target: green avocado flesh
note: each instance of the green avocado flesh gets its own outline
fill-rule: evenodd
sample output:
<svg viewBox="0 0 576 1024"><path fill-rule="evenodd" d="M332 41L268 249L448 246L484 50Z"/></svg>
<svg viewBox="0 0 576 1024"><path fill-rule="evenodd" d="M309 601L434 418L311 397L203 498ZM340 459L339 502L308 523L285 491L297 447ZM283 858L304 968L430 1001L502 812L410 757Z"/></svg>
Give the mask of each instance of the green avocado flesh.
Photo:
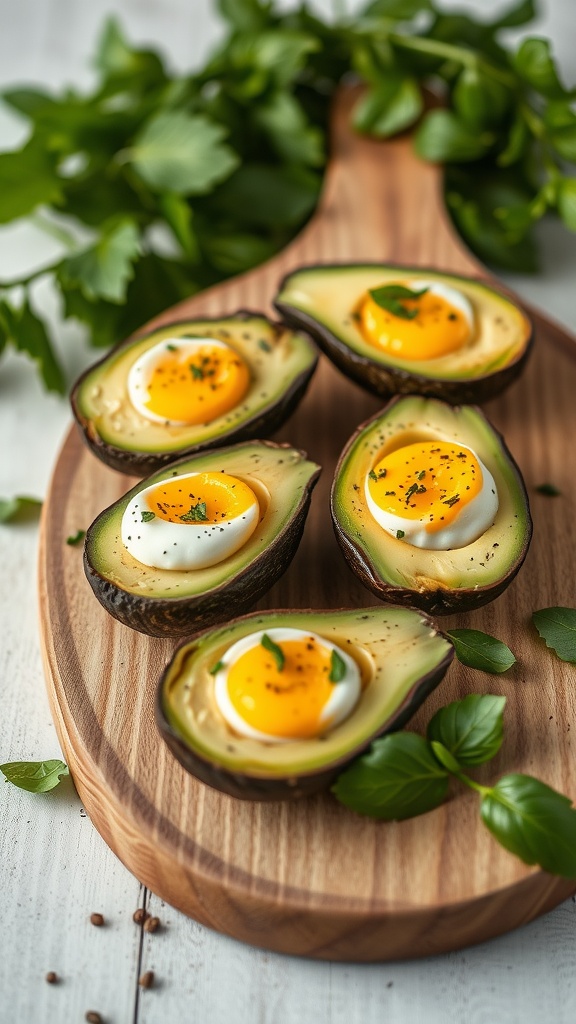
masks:
<svg viewBox="0 0 576 1024"><path fill-rule="evenodd" d="M237 445L211 451L174 463L142 481L118 501L100 514L88 531L86 542L86 560L92 571L122 591L140 598L178 599L206 594L235 580L287 530L301 508L319 471L319 467L306 459L304 453L289 447L263 442L246 442ZM255 531L243 547L214 566L192 571L156 569L142 564L127 551L121 540L121 524L124 511L133 496L152 484L174 476L206 471L227 473L244 481L255 492L260 505L261 517Z"/></svg>
<svg viewBox="0 0 576 1024"><path fill-rule="evenodd" d="M254 614L205 633L180 647L166 671L160 697L162 711L172 729L189 748L203 760L235 772L257 777L299 776L351 758L377 735L391 727L407 704L411 715L446 669L452 657L452 647L445 637L437 633L429 619L416 611L393 607L356 610L268 612ZM231 730L220 713L214 698L214 678L210 671L221 660L226 660L226 652L233 643L250 633L277 627L292 627L313 632L333 642L355 659L360 669L363 687L359 702L347 718L323 737L273 744L238 736ZM430 674L435 680L426 688L426 679Z"/></svg>
<svg viewBox="0 0 576 1024"><path fill-rule="evenodd" d="M280 312L296 322L302 315L302 325L313 331L316 324L318 340L322 343L322 333L365 359L402 370L409 374L437 380L469 380L501 370L520 358L530 341L532 330L531 324L524 312L507 298L480 281L425 269L383 265L343 265L305 268L287 276L275 301ZM470 341L460 350L429 360L404 360L378 348L363 337L354 313L367 291L391 283L401 283L410 288L413 282L440 282L461 292L471 303L474 314L474 327Z"/></svg>
<svg viewBox="0 0 576 1024"><path fill-rule="evenodd" d="M478 408L469 406L454 407L438 400L412 396L394 400L355 434L344 452L336 472L332 495L332 511L337 535L364 570L371 582L381 581L387 586L422 593L439 590L460 592L493 587L518 569L526 552L531 534L531 522L526 492L520 475L500 436L491 426ZM492 474L497 487L499 506L494 523L476 540L462 547L444 551L418 548L390 535L373 518L365 497L365 483L368 473L384 455L413 442L456 441L472 449Z"/></svg>
<svg viewBox="0 0 576 1024"><path fill-rule="evenodd" d="M122 450L147 453L174 452L208 443L210 439L227 436L240 430L243 424L264 414L279 403L302 376L312 372L318 355L307 337L271 322L259 315L238 314L221 320L197 320L172 323L120 347L86 373L77 386L73 399L77 417L88 430L89 437L97 437L106 444ZM239 405L208 423L182 426L153 422L140 414L131 403L128 396L127 383L130 367L145 352L164 339L206 337L224 341L236 350L249 367L251 378L249 389Z"/></svg>

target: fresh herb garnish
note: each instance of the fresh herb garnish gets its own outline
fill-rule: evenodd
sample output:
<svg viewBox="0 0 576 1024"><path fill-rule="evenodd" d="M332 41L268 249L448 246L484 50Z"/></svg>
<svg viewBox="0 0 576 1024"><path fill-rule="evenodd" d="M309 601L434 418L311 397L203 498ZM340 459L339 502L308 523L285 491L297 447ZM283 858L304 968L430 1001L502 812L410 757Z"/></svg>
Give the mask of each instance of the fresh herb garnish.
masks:
<svg viewBox="0 0 576 1024"><path fill-rule="evenodd" d="M184 523L199 522L203 522L208 520L207 507L205 502L199 502L195 505L192 505L188 511L179 517Z"/></svg>
<svg viewBox="0 0 576 1024"><path fill-rule="evenodd" d="M565 607L551 607L534 612L532 618L533 622L546 645L553 650L562 661L576 663L576 609Z"/></svg>
<svg viewBox="0 0 576 1024"><path fill-rule="evenodd" d="M450 507L452 507L461 500L459 494L456 494L447 499L442 502Z"/></svg>
<svg viewBox="0 0 576 1024"><path fill-rule="evenodd" d="M84 538L86 534L86 530L78 529L76 533L67 537L66 540L66 544L71 546L75 546L79 544Z"/></svg>
<svg viewBox="0 0 576 1024"><path fill-rule="evenodd" d="M412 290L404 286L396 284L392 284L369 290L369 294L379 307L387 311L400 318L409 320L413 319L417 316L419 311L418 307L411 309L407 309L401 302L409 299L414 300L419 298L428 292L428 287L418 290Z"/></svg>
<svg viewBox="0 0 576 1024"><path fill-rule="evenodd" d="M166 350L172 352L177 351L177 346L171 343L167 343L166 346Z"/></svg>
<svg viewBox="0 0 576 1024"><path fill-rule="evenodd" d="M156 518L156 514L149 510L141 510L141 522L149 522Z"/></svg>
<svg viewBox="0 0 576 1024"><path fill-rule="evenodd" d="M20 788L32 793L44 793L53 789L59 784L62 777L69 775L69 770L66 764L60 760L55 759L37 762L27 762L23 761L7 763L0 765L0 771L5 777L7 781Z"/></svg>
<svg viewBox="0 0 576 1024"><path fill-rule="evenodd" d="M193 380L203 380L205 375L203 369L192 362L189 366L192 376Z"/></svg>
<svg viewBox="0 0 576 1024"><path fill-rule="evenodd" d="M554 484L548 483L543 483L535 487L536 492L542 495L552 497L561 496L562 492Z"/></svg>
<svg viewBox="0 0 576 1024"><path fill-rule="evenodd" d="M221 658L218 662L209 669L209 675L216 675L224 666L224 662Z"/></svg>
<svg viewBox="0 0 576 1024"><path fill-rule="evenodd" d="M262 262L287 244L311 214L319 194L326 157L326 129L332 92L351 69L368 84L351 114L356 131L385 138L418 124L414 146L424 159L446 162L446 197L458 229L481 258L513 270L534 270L536 258L531 233L535 222L554 209L572 231L576 228L576 126L572 93L560 80L548 42L538 36L503 44L502 29L528 25L537 14L532 0L518 0L510 10L491 18L447 11L437 0L365 0L353 17L325 20L301 2L286 12L267 0L222 1L218 6L228 30L203 67L174 75L158 52L131 47L115 18L106 21L96 52L97 79L91 92L12 88L4 90L3 102L28 120L29 134L20 148L0 154L0 180L11 183L0 195L0 223L30 217L58 235L66 250L52 262L3 283L0 293L0 349L9 344L35 361L47 389L65 392L65 381L46 322L34 312L30 300L39 276L52 279L66 317L82 321L95 345L106 346L193 292ZM432 79L444 88L446 108L424 111L423 88ZM152 245L150 227L159 223L171 237L174 252L163 256ZM82 153L84 164L73 174L67 169L69 155ZM396 313L411 317L397 297Z"/></svg>
<svg viewBox="0 0 576 1024"><path fill-rule="evenodd" d="M576 878L576 810L569 799L538 780L523 774L503 775L492 788L477 782L462 769L485 763L497 753L502 743L504 698L493 695L471 695L439 710L429 724L426 738L410 732L397 732L375 741L369 750L339 776L332 790L339 801L356 812L382 820L401 820L425 813L439 806L447 796L449 777L454 777L480 794L480 812L483 822L500 844L528 864L538 863L545 871L569 878Z"/></svg>
<svg viewBox="0 0 576 1024"><path fill-rule="evenodd" d="M403 539L405 536L405 531L398 529L396 532L396 538L399 539Z"/></svg>
<svg viewBox="0 0 576 1024"><path fill-rule="evenodd" d="M283 670L285 662L285 657L281 647L272 640L268 635L264 633L261 638L261 646L273 656L278 672Z"/></svg>
<svg viewBox="0 0 576 1024"><path fill-rule="evenodd" d="M272 351L272 348L270 344L264 339L259 339L258 341L258 345L263 351L268 353Z"/></svg>
<svg viewBox="0 0 576 1024"><path fill-rule="evenodd" d="M339 653L334 649L332 649L331 654L330 664L329 681L333 683L338 683L343 679L346 673L346 663Z"/></svg>
<svg viewBox="0 0 576 1024"><path fill-rule="evenodd" d="M420 481L424 479L426 475L426 470L423 470L418 474L417 479L420 480Z"/></svg>
<svg viewBox="0 0 576 1024"><path fill-rule="evenodd" d="M447 631L447 634L453 642L456 655L461 663L470 667L494 674L507 671L516 661L515 656L505 643L490 635L478 630L461 628Z"/></svg>
<svg viewBox="0 0 576 1024"><path fill-rule="evenodd" d="M409 501L414 494L418 493L419 488L417 483L413 483L406 492L405 497L405 501L407 505Z"/></svg>
<svg viewBox="0 0 576 1024"><path fill-rule="evenodd" d="M42 500L33 497L25 496L18 496L8 499L0 499L0 524L15 522L22 522L28 519L37 517L42 507Z"/></svg>
<svg viewBox="0 0 576 1024"><path fill-rule="evenodd" d="M376 481L378 480L378 478L374 470L375 469L371 469L368 475L371 480Z"/></svg>

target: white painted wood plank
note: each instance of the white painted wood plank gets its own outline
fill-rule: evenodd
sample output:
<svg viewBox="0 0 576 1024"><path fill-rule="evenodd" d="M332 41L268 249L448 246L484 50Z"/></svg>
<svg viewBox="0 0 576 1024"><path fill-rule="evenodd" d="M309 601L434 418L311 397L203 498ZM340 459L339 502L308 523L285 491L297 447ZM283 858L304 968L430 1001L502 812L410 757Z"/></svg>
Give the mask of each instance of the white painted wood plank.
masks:
<svg viewBox="0 0 576 1024"><path fill-rule="evenodd" d="M439 1024L449 1019L457 1024L572 1024L576 1013L576 905L571 901L524 930L468 951L416 963L370 966L314 963L255 950L206 930L150 896L149 908L165 925L157 934L144 937L142 968L156 971L157 986L139 994L139 1024L192 1020L221 1024L421 1024ZM86 1009L97 1009L110 1024L133 1020L141 934L130 918L140 896L140 886L107 849L86 818L70 786L39 798L3 786L0 790L0 887L4 925L0 974L0 1021L15 1024L82 1020ZM200 59L219 32L211 0L21 0L16 4L1 0L0 83L30 80L58 85L64 81L88 85L93 78L87 66L104 13L118 13L131 40L164 46L174 66L185 69ZM0 528L1 587L0 702L0 760L59 756L45 697L36 630L35 563L36 528ZM23 361L12 357L0 365L0 495L24 492L43 494L68 417L65 404L43 392ZM576 330L573 294L576 241L552 224L544 228L545 272L533 280L506 277L520 292ZM540 31L552 35L568 76L576 43L572 0L547 0ZM0 232L0 277L38 259L36 235L11 228ZM81 330L70 325L61 332L61 346L71 377L93 356L83 347ZM4 116L0 121L0 149L12 144L14 130ZM89 913L100 910L110 923L101 931L88 924ZM474 0L466 6L488 12L501 5L495 0ZM50 968L63 976L61 986L49 987L43 977ZM37 299L55 313L54 299L44 291ZM465 6L458 0L445 0L445 8ZM315 5L329 11L330 0Z"/></svg>

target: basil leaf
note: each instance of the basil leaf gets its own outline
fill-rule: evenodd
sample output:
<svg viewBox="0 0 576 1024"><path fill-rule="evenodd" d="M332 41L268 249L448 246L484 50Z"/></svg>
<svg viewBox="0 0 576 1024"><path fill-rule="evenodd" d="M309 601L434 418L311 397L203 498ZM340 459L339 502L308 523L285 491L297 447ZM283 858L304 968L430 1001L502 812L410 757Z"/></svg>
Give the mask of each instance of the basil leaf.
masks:
<svg viewBox="0 0 576 1024"><path fill-rule="evenodd" d="M442 766L447 769L449 773L458 775L461 771L461 767L459 763L445 746L440 742L435 740L431 740L430 745L435 756Z"/></svg>
<svg viewBox="0 0 576 1024"><path fill-rule="evenodd" d="M464 665L494 674L498 674L506 671L516 662L516 658L506 644L494 637L479 630L467 629L454 629L447 632L454 645L456 655L459 661Z"/></svg>
<svg viewBox="0 0 576 1024"><path fill-rule="evenodd" d="M150 510L141 510L141 522L149 522L156 518L156 514Z"/></svg>
<svg viewBox="0 0 576 1024"><path fill-rule="evenodd" d="M183 111L169 111L159 113L149 119L137 136L126 155L142 179L155 190L185 195L200 195L210 191L215 184L229 176L239 163L238 158L232 149L222 141L227 135L225 128L203 115L192 116Z"/></svg>
<svg viewBox="0 0 576 1024"><path fill-rule="evenodd" d="M70 546L77 546L84 538L86 533L87 532L81 529L77 529L79 530L73 535L68 536L66 539L66 544Z"/></svg>
<svg viewBox="0 0 576 1024"><path fill-rule="evenodd" d="M13 762L0 765L0 771L5 777L7 781L20 788L32 793L45 793L55 788L60 782L61 777L69 776L69 770L66 764L60 760L55 759L37 762Z"/></svg>
<svg viewBox="0 0 576 1024"><path fill-rule="evenodd" d="M28 519L37 517L42 507L43 500L28 496L17 496L9 499L0 499L0 524L23 521Z"/></svg>
<svg viewBox="0 0 576 1024"><path fill-rule="evenodd" d="M476 130L499 125L508 114L512 100L509 90L497 80L475 67L466 67L459 76L453 94L453 101L455 109L462 121Z"/></svg>
<svg viewBox="0 0 576 1024"><path fill-rule="evenodd" d="M410 320L415 318L418 314L418 308L410 309L406 309L399 300L412 299L416 299L427 293L428 288L424 288L420 290L413 290L401 285L393 284L369 290L369 294L379 307L402 319Z"/></svg>
<svg viewBox="0 0 576 1024"><path fill-rule="evenodd" d="M331 659L329 677L329 681L333 683L338 683L343 679L346 674L346 664L344 660L336 650L332 649L331 654Z"/></svg>
<svg viewBox="0 0 576 1024"><path fill-rule="evenodd" d="M521 774L511 774L500 779L495 787L481 800L481 816L484 823L497 840L507 849L528 864L538 864L545 870L569 878L576 877L576 812L569 799L537 779Z"/></svg>
<svg viewBox="0 0 576 1024"><path fill-rule="evenodd" d="M465 124L451 111L435 110L428 113L415 133L414 144L417 154L423 159L434 162L463 162L477 159L486 153L494 141L494 136L487 132L479 133Z"/></svg>
<svg viewBox="0 0 576 1024"><path fill-rule="evenodd" d="M576 663L576 609L565 607L553 607L533 612L532 620L542 638L548 647L552 649L562 661Z"/></svg>
<svg viewBox="0 0 576 1024"><path fill-rule="evenodd" d="M453 702L439 709L428 724L427 737L432 742L441 743L457 761L459 765L468 766L481 764L493 758L500 748L503 740L503 712L506 701L504 696L471 694L462 700Z"/></svg>
<svg viewBox="0 0 576 1024"><path fill-rule="evenodd" d="M267 634L263 634L260 642L263 648L269 652L273 657L275 661L277 670L279 673L283 670L285 662L285 657L281 647L270 638Z"/></svg>
<svg viewBox="0 0 576 1024"><path fill-rule="evenodd" d="M368 753L362 756L341 774L332 788L332 792L341 803L359 813L383 820L401 820L425 813L440 805L446 797L448 788L448 774L438 763L431 750L429 743L422 737L414 733L398 732L376 740Z"/></svg>

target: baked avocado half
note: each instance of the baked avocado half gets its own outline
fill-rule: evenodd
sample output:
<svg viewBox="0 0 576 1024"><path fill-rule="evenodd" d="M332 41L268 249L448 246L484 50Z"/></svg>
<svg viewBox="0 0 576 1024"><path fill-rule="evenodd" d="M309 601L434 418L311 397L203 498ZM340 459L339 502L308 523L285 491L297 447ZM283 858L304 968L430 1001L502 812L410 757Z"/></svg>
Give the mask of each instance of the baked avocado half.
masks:
<svg viewBox="0 0 576 1024"><path fill-rule="evenodd" d="M173 322L120 344L79 378L71 392L72 410L84 440L95 455L112 468L137 476L148 474L177 458L233 442L270 435L285 421L300 401L317 364L317 351L308 336L267 319L261 314L241 311L227 317ZM135 366L142 367L142 377L156 373L158 395L169 399L158 405L159 415L134 405L131 384ZM187 360L185 351L180 355L177 348L187 341L195 343L200 339L213 339L231 354L235 365L226 367L201 353ZM172 397L184 406L184 415L171 413ZM190 416L198 422L183 422L195 401L198 414ZM166 390L166 381L182 390L179 395Z"/></svg>
<svg viewBox="0 0 576 1024"><path fill-rule="evenodd" d="M160 680L156 705L157 726L169 747L186 770L206 784L240 799L265 800L294 799L326 789L346 764L364 751L375 737L402 727L443 677L453 657L453 647L424 613L404 608L380 606L362 609L271 611L244 616L218 628L197 634L178 648ZM273 744L239 734L228 725L215 698L215 673L225 663L231 646L248 635L264 631L266 635L287 627L307 631L335 644L352 659L360 670L361 690L357 704L342 722L320 736ZM343 684L334 681L333 689Z"/></svg>
<svg viewBox="0 0 576 1024"><path fill-rule="evenodd" d="M273 586L287 568L297 549L303 530L312 492L321 468L307 459L306 454L289 446L265 441L252 441L201 454L175 463L144 480L99 515L88 529L85 542L84 565L87 578L96 596L105 609L123 624L151 636L180 637L229 618L231 609L245 611ZM223 474L246 485L257 499L256 525L246 542L234 552L211 566L189 570L151 567L132 555L123 542L123 517L130 504L137 510L134 529L127 539L139 542L146 529L158 527L159 521L142 501L143 492L166 480L182 482L184 495L191 490L188 474ZM178 545L198 538L200 551L217 543L218 536L225 535L226 522L213 525L204 519L200 502L193 508L189 497L184 507L191 507L193 513L183 513L184 525L163 524L179 531L179 535L170 534L162 554L168 557L176 536Z"/></svg>
<svg viewBox="0 0 576 1024"><path fill-rule="evenodd" d="M376 395L387 398L395 394L423 394L457 404L483 402L500 393L521 373L533 343L533 326L528 316L514 301L482 281L426 268L384 264L314 265L290 273L283 281L274 304L285 322L308 331L327 355L342 372ZM414 294L411 299L402 294L406 290Z"/></svg>
<svg viewBox="0 0 576 1024"><path fill-rule="evenodd" d="M454 407L440 401L417 396L392 399L384 409L357 429L340 456L332 486L331 509L336 536L348 564L364 584L383 600L420 607L435 615L477 608L497 598L513 580L526 556L532 532L529 504L522 476L502 438L478 408L469 406ZM455 462L465 471L470 449L492 476L488 498L497 490L497 511L488 509L487 528L473 541L444 550L414 546L405 536L406 529L391 520L392 532L382 527L371 512L367 495L375 477L383 492L395 490L389 476L380 481L378 466L389 455L413 444L416 452L419 442L453 453ZM407 508L416 487L424 491L431 478L430 467L424 462L415 466L414 480L405 481L403 508ZM440 517L445 509L454 514L460 509L458 486L455 491L440 496ZM433 508L428 519L434 528L441 524L432 522ZM426 494L417 496L424 503Z"/></svg>

